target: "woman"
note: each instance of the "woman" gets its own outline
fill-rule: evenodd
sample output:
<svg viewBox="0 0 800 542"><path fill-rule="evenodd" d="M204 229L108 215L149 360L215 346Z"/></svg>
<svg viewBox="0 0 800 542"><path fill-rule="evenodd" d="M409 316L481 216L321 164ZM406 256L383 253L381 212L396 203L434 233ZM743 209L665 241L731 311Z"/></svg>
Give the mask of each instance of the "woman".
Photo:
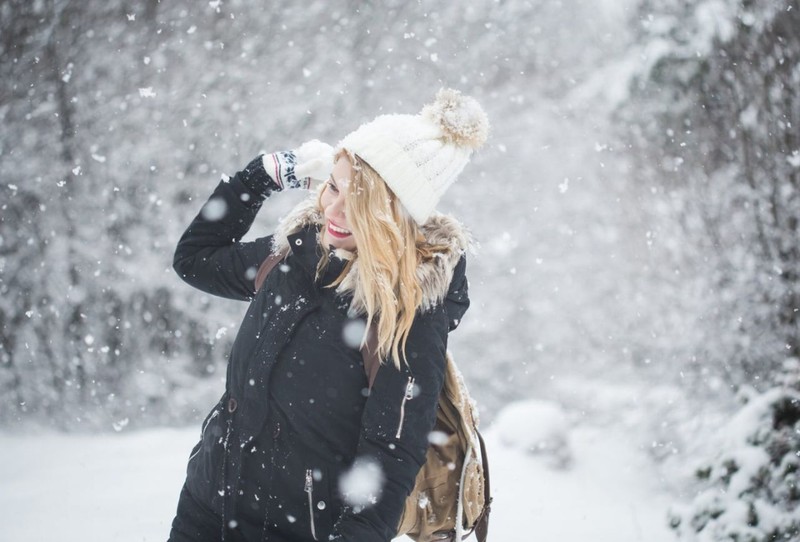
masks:
<svg viewBox="0 0 800 542"><path fill-rule="evenodd" d="M448 332L455 328L469 305L465 272L466 233L455 219L434 212L437 202L487 136L488 122L478 103L452 90L444 90L418 115L383 115L346 136L336 149L311 141L295 151L259 156L232 178L223 180L181 238L173 265L184 281L208 293L251 302L230 353L225 394L203 423L200 442L193 449L169 540L230 540L386 542L393 538L406 499L424 458L442 384ZM312 178L325 179L316 194L296 207L272 236L241 243L263 201L272 193L289 187L309 188ZM370 379L365 372L363 348L377 352L381 367ZM270 255L282 262L265 276L256 272Z"/></svg>

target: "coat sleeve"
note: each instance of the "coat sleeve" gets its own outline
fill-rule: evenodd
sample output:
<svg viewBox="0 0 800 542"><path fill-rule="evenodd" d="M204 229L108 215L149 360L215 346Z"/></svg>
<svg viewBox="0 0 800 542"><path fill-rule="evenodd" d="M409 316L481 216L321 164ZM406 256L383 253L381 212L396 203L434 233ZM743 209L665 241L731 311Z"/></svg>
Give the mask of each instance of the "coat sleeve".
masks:
<svg viewBox="0 0 800 542"><path fill-rule="evenodd" d="M240 241L250 228L264 200L277 186L264 169L260 155L232 178L223 178L198 214L191 223L179 241L174 254L173 267L185 282L207 293L231 299L250 300L255 292L255 278L259 266L268 255L271 248L271 236L244 243Z"/></svg>
<svg viewBox="0 0 800 542"><path fill-rule="evenodd" d="M449 329L450 332L457 328L470 305L469 292L469 284L466 275L466 256L462 254L454 270L453 276L444 303L447 314Z"/></svg>
<svg viewBox="0 0 800 542"><path fill-rule="evenodd" d="M343 487L344 511L335 526L331 540L346 542L387 542L395 537L398 524L407 497L413 488L416 476L425 460L429 434L434 426L439 395L443 385L448 328L448 317L443 305L426 313L418 314L411 328L406 347L407 363L399 371L391 362L381 366L365 406L355 465L371 464L379 468L382 482L378 493L366 496L368 503L363 507L358 504L365 495L347 495L347 487ZM411 399L405 399L410 380L413 379Z"/></svg>

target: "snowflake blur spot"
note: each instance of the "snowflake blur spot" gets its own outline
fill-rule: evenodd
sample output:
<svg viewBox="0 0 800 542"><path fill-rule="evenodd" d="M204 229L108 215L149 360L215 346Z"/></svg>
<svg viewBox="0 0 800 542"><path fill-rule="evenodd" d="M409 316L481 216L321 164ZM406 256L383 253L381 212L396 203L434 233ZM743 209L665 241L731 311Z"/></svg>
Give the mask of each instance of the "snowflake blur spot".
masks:
<svg viewBox="0 0 800 542"><path fill-rule="evenodd" d="M113 422L112 425L113 429L117 432L119 432L123 430L129 423L129 418L124 418L124 419L117 421Z"/></svg>
<svg viewBox="0 0 800 542"><path fill-rule="evenodd" d="M348 346L354 349L359 349L366 329L366 325L364 321L360 319L351 319L344 324L342 332L343 339L345 343Z"/></svg>
<svg viewBox="0 0 800 542"><path fill-rule="evenodd" d="M357 458L351 469L344 473L339 480L339 489L344 501L358 511L362 510L376 503L381 494L384 481L384 475L380 465L376 461L366 458Z"/></svg>
<svg viewBox="0 0 800 542"><path fill-rule="evenodd" d="M428 442L431 444L440 446L446 444L448 440L448 435L441 431L431 431L428 435Z"/></svg>
<svg viewBox="0 0 800 542"><path fill-rule="evenodd" d="M227 214L227 204L220 198L212 198L202 207L201 214L203 218L209 221L217 221L222 219Z"/></svg>

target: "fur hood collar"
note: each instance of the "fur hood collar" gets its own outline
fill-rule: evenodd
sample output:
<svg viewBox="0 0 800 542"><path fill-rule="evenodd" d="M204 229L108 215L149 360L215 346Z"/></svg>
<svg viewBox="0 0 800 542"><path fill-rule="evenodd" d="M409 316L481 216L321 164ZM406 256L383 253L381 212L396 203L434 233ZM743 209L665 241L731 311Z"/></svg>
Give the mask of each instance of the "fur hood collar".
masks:
<svg viewBox="0 0 800 542"><path fill-rule="evenodd" d="M459 260L472 245L470 234L462 224L451 216L435 212L421 228L422 233L430 243L447 247L445 251L440 253L430 261L420 263L416 274L422 288L422 310L427 310L441 303L447 295L454 269ZM287 254L291 248L287 237L311 225L321 227L324 221L316 206L316 195L301 202L281 220L273 237L272 253L277 254ZM339 295L353 295L351 310L357 314L366 313L363 292L358 280L358 261L356 260L345 278L336 289ZM337 248L333 254L342 259L348 260L354 257L354 253Z"/></svg>

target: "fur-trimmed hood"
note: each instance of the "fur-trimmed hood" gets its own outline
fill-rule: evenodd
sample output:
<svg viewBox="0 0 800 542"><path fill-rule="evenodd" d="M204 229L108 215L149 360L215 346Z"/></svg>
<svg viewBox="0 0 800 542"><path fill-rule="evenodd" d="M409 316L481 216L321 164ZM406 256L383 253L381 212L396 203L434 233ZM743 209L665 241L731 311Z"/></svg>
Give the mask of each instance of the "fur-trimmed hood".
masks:
<svg viewBox="0 0 800 542"><path fill-rule="evenodd" d="M445 251L438 253L436 257L429 261L420 263L417 269L417 277L422 288L422 297L421 310L427 310L441 303L447 295L455 268L461 258L472 245L471 237L467 229L454 217L435 212L420 229L429 243L447 247ZM288 213L280 222L273 237L272 253L277 254L287 254L290 250L288 236L298 232L308 226L322 227L324 220L317 207L317 199L315 195L304 200ZM356 259L345 278L336 289L339 295L353 295L351 310L358 314L365 313L365 305L361 287L358 283L358 260ZM354 257L354 253L337 248L333 254L342 259L348 260Z"/></svg>

